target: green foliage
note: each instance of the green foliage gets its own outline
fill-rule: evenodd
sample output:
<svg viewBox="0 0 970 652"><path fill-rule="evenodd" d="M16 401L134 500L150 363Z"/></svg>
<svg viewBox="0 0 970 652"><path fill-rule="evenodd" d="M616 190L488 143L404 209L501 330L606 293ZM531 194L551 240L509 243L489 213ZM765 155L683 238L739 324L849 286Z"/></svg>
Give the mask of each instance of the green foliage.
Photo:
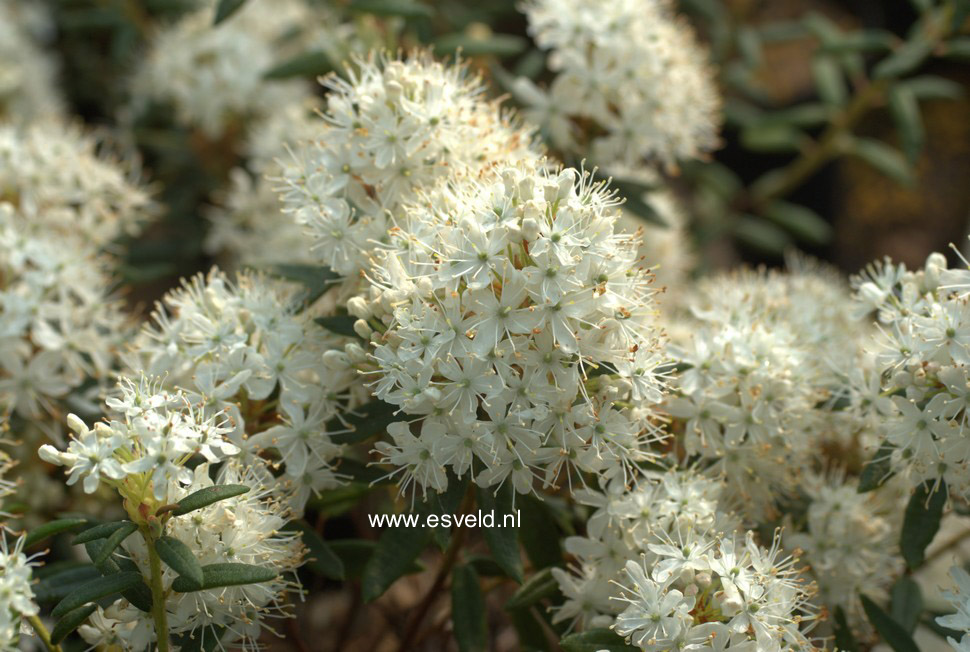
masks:
<svg viewBox="0 0 970 652"><path fill-rule="evenodd" d="M92 558L92 562L96 565L103 564L121 543L132 534L138 530L138 526L131 522L125 521L107 537L96 554Z"/></svg>
<svg viewBox="0 0 970 652"><path fill-rule="evenodd" d="M309 553L306 565L314 572L325 577L337 580L344 580L346 575L343 561L330 546L312 526L303 520L293 521L287 525L287 529L301 532L303 542Z"/></svg>
<svg viewBox="0 0 970 652"><path fill-rule="evenodd" d="M858 488L859 493L869 492L881 486L892 475L891 466L891 456L894 446L885 441L880 447L869 461L865 465L861 473Z"/></svg>
<svg viewBox="0 0 970 652"><path fill-rule="evenodd" d="M217 25L230 17L244 5L247 0L219 0L215 13L214 24Z"/></svg>
<svg viewBox="0 0 970 652"><path fill-rule="evenodd" d="M175 516L181 516L223 500L244 494L250 491L250 487L243 485L215 485L198 490L178 501L178 507L171 512Z"/></svg>
<svg viewBox="0 0 970 652"><path fill-rule="evenodd" d="M509 599L506 604L506 609L514 609L533 606L542 600L555 595L558 591L558 584L555 579L550 568L544 568L527 579Z"/></svg>
<svg viewBox="0 0 970 652"><path fill-rule="evenodd" d="M861 600L866 614L870 622L886 643L896 652L919 652L919 648L904 628L896 622L872 600L865 595L861 595Z"/></svg>
<svg viewBox="0 0 970 652"><path fill-rule="evenodd" d="M330 440L336 444L351 444L364 442L386 431L388 425L398 419L395 415L398 407L379 400L375 400L360 407L354 409L352 413L345 416L344 421L335 420L328 424L327 431L333 433Z"/></svg>
<svg viewBox="0 0 970 652"><path fill-rule="evenodd" d="M484 598L479 585L479 578L473 567L468 565L459 565L452 571L452 619L455 636L460 652L484 652L488 646L488 638Z"/></svg>
<svg viewBox="0 0 970 652"><path fill-rule="evenodd" d="M602 628L598 629L591 629L580 633L570 634L562 639L561 644L564 652L635 652L637 648L626 644L620 636L611 630Z"/></svg>
<svg viewBox="0 0 970 652"><path fill-rule="evenodd" d="M89 604L91 605L82 606L66 613L58 620L50 634L50 639L52 644L57 645L61 643L69 634L75 630L93 613L97 610L97 604Z"/></svg>
<svg viewBox="0 0 970 652"><path fill-rule="evenodd" d="M174 580L171 587L173 591L184 593L223 587L244 585L267 582L276 578L279 574L275 569L261 566L239 563L218 563L202 566L203 581L201 585L181 576Z"/></svg>
<svg viewBox="0 0 970 652"><path fill-rule="evenodd" d="M29 548L38 543L48 538L64 532L71 532L75 531L88 523L87 519L79 518L68 518L50 521L39 526L30 531L25 538L24 543L24 548Z"/></svg>
<svg viewBox="0 0 970 652"><path fill-rule="evenodd" d="M496 562L508 576L521 583L523 579L523 567L518 542L518 527L490 527L484 529L484 536L492 555ZM507 481L498 488L477 488L477 498L479 507L486 512L493 511L495 515L496 525L503 524L503 515L514 513L513 505L515 497L515 491L511 483Z"/></svg>
<svg viewBox="0 0 970 652"><path fill-rule="evenodd" d="M58 603L51 612L51 616L58 619L86 604L127 590L144 583L141 573L130 571L126 571L103 576L88 582L71 592Z"/></svg>
<svg viewBox="0 0 970 652"><path fill-rule="evenodd" d="M897 580L891 590L890 614L895 622L901 626L908 634L913 634L919 622L924 606L920 587L912 577L904 575Z"/></svg>
<svg viewBox="0 0 970 652"><path fill-rule="evenodd" d="M204 576L202 567L188 546L176 538L168 536L162 536L157 539L154 544L155 549L160 559L186 581L201 588L204 582Z"/></svg>
<svg viewBox="0 0 970 652"><path fill-rule="evenodd" d="M920 485L913 493L906 507L900 541L900 549L909 568L914 569L920 566L925 559L925 550L937 533L947 497L946 486L942 484L935 488L926 484Z"/></svg>
<svg viewBox="0 0 970 652"><path fill-rule="evenodd" d="M393 582L403 575L411 571L415 560L430 540L431 532L422 522L418 527L389 527L383 531L371 556L364 567L361 579L363 599L367 602L373 601L385 592Z"/></svg>

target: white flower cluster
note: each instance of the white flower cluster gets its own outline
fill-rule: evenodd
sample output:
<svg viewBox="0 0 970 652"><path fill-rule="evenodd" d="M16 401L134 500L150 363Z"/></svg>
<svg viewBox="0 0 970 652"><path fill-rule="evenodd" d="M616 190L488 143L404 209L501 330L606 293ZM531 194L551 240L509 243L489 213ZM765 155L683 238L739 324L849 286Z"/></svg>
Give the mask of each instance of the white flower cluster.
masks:
<svg viewBox="0 0 970 652"><path fill-rule="evenodd" d="M950 636L947 640L956 652L970 652L970 573L958 566L953 566L950 570L950 574L956 585L956 591L944 591L944 596L951 604L955 610L955 613L936 618L938 625L963 633L962 638L958 641Z"/></svg>
<svg viewBox="0 0 970 652"><path fill-rule="evenodd" d="M480 486L493 486L510 478L519 492L531 491L535 477L551 487L572 470L614 476L628 473L632 464L652 457L648 446L656 437L652 406L660 400L663 384L657 370L662 362L650 274L638 266L636 239L613 230L618 216L617 200L603 185L569 168L558 172L533 171L522 165L502 170L492 181L449 183L405 210L405 216L391 232L391 244L374 265L374 280L367 300L352 300L350 308L357 316L380 318L387 328L374 352L379 374L373 386L377 397L400 407L405 414L424 416L418 437L403 422L389 429L395 443L377 444L384 460L404 470L406 480L440 492L446 487L446 466L460 476L473 471Z"/></svg>
<svg viewBox="0 0 970 652"><path fill-rule="evenodd" d="M581 0L529 0L523 4L531 33L540 47L551 51L547 64L557 75L546 93L524 78L517 80L516 93L531 108L526 115L542 126L556 148L571 155L590 156L594 162L635 166L648 159L673 167L678 160L696 157L718 145L720 102L705 50L697 43L688 23L676 16L669 0L616 0L606 3L592 3ZM596 128L585 130L578 125L593 122Z"/></svg>
<svg viewBox="0 0 970 652"><path fill-rule="evenodd" d="M134 511L142 501L165 501L171 483L186 485L193 481L193 473L186 465L193 456L200 455L210 462L219 462L238 453L239 449L225 437L230 431L224 415L204 416L203 407L193 402L181 391L165 391L155 382L143 378L138 384L125 378L119 383L120 397L107 398L106 403L115 415L110 421L96 423L93 431L76 415L68 415L67 422L74 434L65 452L49 444L40 447L39 454L44 461L67 468L70 475L66 484L71 485L82 479L85 493L93 493L102 481L115 488L128 499L126 507Z"/></svg>
<svg viewBox="0 0 970 652"><path fill-rule="evenodd" d="M309 86L303 80L265 80L264 75L276 65L301 52L308 41L307 26L323 30L328 18L299 0L255 0L247 3L219 25L213 26L216 2L206 0L201 8L155 34L151 47L140 69L132 80L132 91L137 110L152 101L171 102L181 123L201 129L209 138L219 139L243 121L263 118L284 107L298 102L309 94Z"/></svg>
<svg viewBox="0 0 970 652"><path fill-rule="evenodd" d="M62 101L56 88L57 65L50 55L43 46L51 34L52 26L44 8L40 3L29 3L18 0L0 0L0 119L16 123L59 118L63 110Z"/></svg>
<svg viewBox="0 0 970 652"><path fill-rule="evenodd" d="M287 617L285 594L301 590L293 572L302 562L304 552L299 533L281 531L290 515L272 494L273 482L268 470L257 462L244 464L232 459L217 473L216 484L242 484L252 488L248 493L221 501L169 521L165 533L185 544L201 565L239 563L271 568L280 573L276 579L266 582L181 593L169 590L177 574L166 566L161 577L167 594L166 605L170 635L207 639L214 636L221 642L211 644L220 649L231 645L250 650L260 649L257 643L262 629L273 630L267 619ZM107 607L101 608L78 631L91 646L118 646L125 651L146 650L155 636L150 615L137 609L122 598ZM174 503L184 496L214 484L209 464L201 464L188 474L187 483L170 482L165 486L164 503ZM122 549L147 579L150 574L148 553L144 539L137 532L123 542Z"/></svg>
<svg viewBox="0 0 970 652"><path fill-rule="evenodd" d="M39 607L34 601L32 586L32 567L37 565L22 552L24 537L17 538L12 548L8 542L5 531L0 526L0 650L7 652L19 649L21 619L26 616L36 616L39 612Z"/></svg>
<svg viewBox="0 0 970 652"><path fill-rule="evenodd" d="M345 80L332 75L323 82L329 91L323 116L324 129L297 151L284 172L284 205L298 223L306 225L314 240L313 249L318 259L342 275L354 275L368 267L369 255L377 243L386 242L389 227L403 220L402 203L415 200L418 191L445 179L475 178L497 165L536 160L531 133L503 114L497 103L485 101L480 77L470 75L463 65L448 66L433 60L428 52L417 52L405 60L373 56L356 59Z"/></svg>
<svg viewBox="0 0 970 652"><path fill-rule="evenodd" d="M59 417L59 400L80 387L86 378L105 379L111 370L119 349L130 329L118 303L108 294L109 278L84 238L36 227L11 204L0 201L0 417L14 413L40 424L43 413Z"/></svg>
<svg viewBox="0 0 970 652"><path fill-rule="evenodd" d="M673 355L686 369L677 375L675 395L665 405L670 415L684 422L682 439L685 452L710 464L709 471L722 474L735 494L744 501L745 513L755 521L770 519L776 499L792 495L802 475L821 454L821 444L827 440L842 446L857 429L853 412L834 412L831 405L839 398L849 370L859 361L866 331L853 319L851 299L847 288L828 276L812 271L785 273L739 272L699 282L696 293L687 302L693 315L672 329Z"/></svg>
<svg viewBox="0 0 970 652"><path fill-rule="evenodd" d="M122 161L105 154L98 139L80 128L52 123L36 123L29 126L0 125L0 201L12 204L26 228L36 230L46 237L74 237L87 250L101 250L123 234L135 234L141 223L154 214L154 208L146 191L137 184L137 171L129 161Z"/></svg>
<svg viewBox="0 0 970 652"><path fill-rule="evenodd" d="M238 273L235 283L217 269L205 277L199 275L168 294L154 312L152 321L134 341L126 361L131 374L143 373L164 379L164 387L183 391L195 402L204 403L209 413L226 413L230 419L228 437L239 447L251 450L275 449L285 467L284 479L293 485L293 511L300 514L309 495L339 484L330 463L341 449L330 441L328 424L367 399L357 371L341 356L328 356L329 364L324 364L325 354L343 344L344 338L333 336L313 322L313 310L299 310L299 296L294 285L255 273Z"/></svg>
<svg viewBox="0 0 970 652"><path fill-rule="evenodd" d="M650 564L659 561L659 556L649 548L650 544L662 545L674 541L692 540L703 533L733 533L739 526L738 519L722 507L724 488L723 483L691 471L646 472L633 489L627 489L622 482L609 482L604 491L582 490L573 493L577 501L595 508L588 522L585 536L570 536L565 541L565 550L577 560L569 572L555 567L552 571L566 599L554 616L553 622L569 621L584 628L609 626L626 606L616 598L618 591L617 582L622 580L627 561L638 561L642 555Z"/></svg>
<svg viewBox="0 0 970 652"><path fill-rule="evenodd" d="M970 412L970 318L970 268L949 269L943 254L933 253L928 259L924 268L914 272L888 262L874 265L854 280L860 307L865 312L877 311L880 336L876 339L875 354L882 382L883 396L890 396L891 404L883 403L882 431L892 450L890 457L893 470L907 475L913 485L929 482L935 487L944 480L950 492L970 497L970 431L967 427Z"/></svg>
<svg viewBox="0 0 970 652"><path fill-rule="evenodd" d="M212 223L205 242L206 249L210 254L222 256L229 266L260 266L275 263L310 263L316 260L308 247L304 227L281 213L282 205L279 195L269 178L278 178L282 172L281 163L292 149L314 140L327 127L314 112L317 102L302 102L275 112L265 120L251 128L245 148L247 168L234 168L230 173L229 186L216 197L218 203L207 215Z"/></svg>
<svg viewBox="0 0 970 652"><path fill-rule="evenodd" d="M803 484L802 491L810 501L805 518L804 531L786 530L784 540L785 548L802 551L801 558L810 565L810 574L819 587L818 601L833 611L837 606L842 608L852 625L859 628L867 628L867 620L858 595L863 594L875 600L886 597L889 588L904 568L898 547L901 511L880 492L858 493L856 482L848 481L843 474L830 474L829 477L815 475Z"/></svg>

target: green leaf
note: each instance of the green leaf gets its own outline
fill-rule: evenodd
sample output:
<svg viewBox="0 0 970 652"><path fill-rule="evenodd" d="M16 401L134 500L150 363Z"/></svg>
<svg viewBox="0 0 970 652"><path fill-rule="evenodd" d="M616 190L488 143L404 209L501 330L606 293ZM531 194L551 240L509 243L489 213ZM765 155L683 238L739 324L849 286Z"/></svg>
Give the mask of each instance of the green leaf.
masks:
<svg viewBox="0 0 970 652"><path fill-rule="evenodd" d="M945 485L941 482L936 491L930 494L931 488L924 484L920 485L912 495L905 510L900 542L901 553L909 568L914 569L921 565L925 559L925 550L932 540L939 529L940 521L947 497Z"/></svg>
<svg viewBox="0 0 970 652"><path fill-rule="evenodd" d="M840 106L846 103L848 95L845 79L835 59L829 56L815 56L811 64L814 80L820 97L825 103L835 106Z"/></svg>
<svg viewBox="0 0 970 652"><path fill-rule="evenodd" d="M531 495L519 496L522 515L522 522L530 524L519 532L520 540L525 551L534 568L541 569L562 564L562 556L561 539L557 521L547 505L542 501Z"/></svg>
<svg viewBox="0 0 970 652"><path fill-rule="evenodd" d="M201 587L204 581L202 567L189 547L181 541L171 536L163 536L155 541L155 549L162 561L187 581Z"/></svg>
<svg viewBox="0 0 970 652"><path fill-rule="evenodd" d="M320 317L313 319L316 323L334 334L357 338L361 338L354 329L357 318L350 315L332 315L334 316Z"/></svg>
<svg viewBox="0 0 970 652"><path fill-rule="evenodd" d="M360 443L386 431L388 425L397 420L394 414L398 407L379 400L375 400L360 407L354 408L353 413L344 416L344 422L334 420L327 424L327 431L335 433L330 436L331 442L338 444L349 444Z"/></svg>
<svg viewBox="0 0 970 652"><path fill-rule="evenodd" d="M777 123L757 122L743 129L740 136L741 144L748 150L759 152L778 152L797 151L805 137L801 131L789 125Z"/></svg>
<svg viewBox="0 0 970 652"><path fill-rule="evenodd" d="M771 203L764 209L764 215L775 223L794 235L799 239L811 245L821 246L829 243L832 237L832 226L813 211L803 206L779 200Z"/></svg>
<svg viewBox="0 0 970 652"><path fill-rule="evenodd" d="M344 564L317 531L305 521L299 520L290 522L285 529L299 531L302 535L302 539L309 552L310 556L306 564L314 573L336 580L345 580L345 573Z"/></svg>
<svg viewBox="0 0 970 652"><path fill-rule="evenodd" d="M215 26L226 20L237 11L245 4L246 0L219 0L215 13L214 24Z"/></svg>
<svg viewBox="0 0 970 652"><path fill-rule="evenodd" d="M764 219L748 216L741 216L734 226L734 236L743 244L766 254L770 254L780 258L788 248L792 246L793 242L789 234L785 231Z"/></svg>
<svg viewBox="0 0 970 652"><path fill-rule="evenodd" d="M52 575L41 580L33 587L34 599L39 603L46 603L59 601L68 595L72 591L94 579L100 578L101 574L97 567L91 564L83 564Z"/></svg>
<svg viewBox="0 0 970 652"><path fill-rule="evenodd" d="M890 599L890 613L894 621L905 629L909 634L913 633L920 620L924 605L920 587L910 576L902 576L896 581L891 590Z"/></svg>
<svg viewBox="0 0 970 652"><path fill-rule="evenodd" d="M244 494L250 491L249 486L230 484L228 485L215 485L198 490L178 501L178 508L172 512L174 516L181 516L223 500Z"/></svg>
<svg viewBox="0 0 970 652"><path fill-rule="evenodd" d="M875 603L862 593L860 596L864 610L870 622L886 643L896 652L919 652L919 648L906 630L898 624Z"/></svg>
<svg viewBox="0 0 970 652"><path fill-rule="evenodd" d="M427 5L411 0L353 0L348 8L352 11L388 16L399 16L408 18L427 17L433 16L433 9Z"/></svg>
<svg viewBox="0 0 970 652"><path fill-rule="evenodd" d="M362 596L365 602L370 602L381 596L397 579L409 572L415 560L424 549L431 536L431 532L423 523L422 514L419 513L419 525L415 527L389 527L382 532L375 549L364 569L362 576Z"/></svg>
<svg viewBox="0 0 970 652"><path fill-rule="evenodd" d="M374 541L359 539L342 539L329 542L331 549L341 561L344 568L345 578L349 580L360 579L367 564L378 544ZM408 569L408 572L413 572L413 569Z"/></svg>
<svg viewBox="0 0 970 652"><path fill-rule="evenodd" d="M456 477L453 471L448 470L448 488L443 493L431 495L428 499L428 512L437 516L450 515L457 513L465 496L470 479L470 474L467 474L460 479ZM433 538L441 549L445 550L450 542L451 530L439 524L431 528Z"/></svg>
<svg viewBox="0 0 970 652"><path fill-rule="evenodd" d="M488 641L484 598L480 588L478 575L470 565L459 565L453 570L451 591L452 597L452 618L454 633L460 652L485 652Z"/></svg>
<svg viewBox="0 0 970 652"><path fill-rule="evenodd" d="M95 565L99 565L109 558L116 548L128 537L138 530L138 526L134 523L129 521L123 521L121 525L106 539L94 558L92 560Z"/></svg>
<svg viewBox="0 0 970 652"><path fill-rule="evenodd" d="M342 277L326 266L320 266L296 264L278 264L268 268L269 272L277 276L299 283L305 287L305 292L300 301L311 305Z"/></svg>
<svg viewBox="0 0 970 652"><path fill-rule="evenodd" d="M51 613L52 618L59 618L87 603L125 591L143 583L142 575L137 572L120 572L98 578L87 583L70 593L55 606Z"/></svg>
<svg viewBox="0 0 970 652"><path fill-rule="evenodd" d="M939 99L952 100L961 98L964 94L963 87L958 83L943 77L932 75L922 75L901 82L897 85L909 90L918 100L930 100Z"/></svg>
<svg viewBox="0 0 970 652"><path fill-rule="evenodd" d="M95 603L90 605L82 606L64 614L56 624L50 634L50 640L53 645L58 645L72 632L78 628L90 615L96 611L98 606Z"/></svg>
<svg viewBox="0 0 970 652"><path fill-rule="evenodd" d="M125 526L126 523L130 523L130 521L121 520L107 523L100 524L82 531L73 540L73 545L85 544L89 542L109 537L119 529Z"/></svg>
<svg viewBox="0 0 970 652"><path fill-rule="evenodd" d="M898 77L913 71L928 57L932 50L932 43L924 36L920 35L905 43L892 54L874 67L874 77L878 79Z"/></svg>
<svg viewBox="0 0 970 652"><path fill-rule="evenodd" d="M765 124L780 124L801 127L811 127L827 123L833 117L833 107L823 103L815 102L807 102L797 106L768 113L761 118Z"/></svg>
<svg viewBox="0 0 970 652"><path fill-rule="evenodd" d="M899 133L902 149L912 164L917 160L921 151L925 137L918 102L912 90L903 85L894 85L889 91L888 95L890 112Z"/></svg>
<svg viewBox="0 0 970 652"><path fill-rule="evenodd" d="M858 646L856 642L851 628L841 606L837 606L834 613L834 637L835 649L844 652L858 652Z"/></svg>
<svg viewBox="0 0 970 652"><path fill-rule="evenodd" d="M179 577L174 580L171 587L173 591L184 593L223 587L256 584L270 581L278 577L278 573L275 569L261 566L239 563L217 563L202 566L203 581L200 586L183 577Z"/></svg>
<svg viewBox="0 0 970 652"><path fill-rule="evenodd" d="M41 525L29 532L25 537L23 547L28 548L43 540L60 533L69 531L73 531L88 523L87 519L77 518L68 518L51 521Z"/></svg>
<svg viewBox="0 0 970 652"><path fill-rule="evenodd" d="M297 77L303 77L314 78L334 71L334 66L326 52L319 50L313 51L305 52L272 67L263 74L264 79L271 80L287 79Z"/></svg>
<svg viewBox="0 0 970 652"><path fill-rule="evenodd" d="M657 187L629 180L614 178L610 182L609 187L618 191L625 201L622 207L651 224L662 227L669 226L651 205L643 199L645 195Z"/></svg>
<svg viewBox="0 0 970 652"><path fill-rule="evenodd" d="M466 563L473 567L480 576L493 577L504 577L505 573L493 558L485 555L477 554L474 554L465 556Z"/></svg>
<svg viewBox="0 0 970 652"><path fill-rule="evenodd" d="M881 486L893 474L891 468L891 456L892 452L895 448L891 443L884 442L869 461L865 465L861 473L858 488L858 493L863 493L871 491Z"/></svg>
<svg viewBox="0 0 970 652"><path fill-rule="evenodd" d="M946 42L944 47L943 54L944 57L962 60L970 60L970 37L958 37Z"/></svg>
<svg viewBox="0 0 970 652"><path fill-rule="evenodd" d="M518 543L518 527L500 527L504 522L504 515L513 513L514 489L511 482L507 481L497 489L476 487L478 504L481 509L486 512L492 511L495 515L496 527L484 528L484 536L494 559L507 575L520 583L523 581L523 568Z"/></svg>
<svg viewBox="0 0 970 652"><path fill-rule="evenodd" d="M856 156L892 180L903 185L908 186L914 182L912 171L904 156L897 150L878 140L863 138L853 138L847 149L848 153Z"/></svg>
<svg viewBox="0 0 970 652"><path fill-rule="evenodd" d="M208 625L197 629L191 632L186 632L172 637L173 642L178 646L179 652L214 652L218 647L226 628L225 626Z"/></svg>
<svg viewBox="0 0 970 652"><path fill-rule="evenodd" d="M561 644L564 652L636 652L637 648L626 644L623 638L610 629L599 628L571 634L562 639Z"/></svg>
<svg viewBox="0 0 970 652"><path fill-rule="evenodd" d="M542 619L538 615L535 609L509 610L509 615L517 634L521 650L539 650L547 652L551 649Z"/></svg>
<svg viewBox="0 0 970 652"><path fill-rule="evenodd" d="M513 609L532 606L541 600L555 595L559 588L550 568L546 568L534 574L520 586L516 592L510 597L506 604L506 609Z"/></svg>
<svg viewBox="0 0 970 652"><path fill-rule="evenodd" d="M122 595L132 604L144 612L150 612L152 605L152 595L148 586L144 581L131 588L121 591ZM122 557L109 557L96 566L101 573L106 576L126 572L132 572L140 574L140 570L132 560ZM89 557L94 558L98 557L101 549L107 543L100 539L85 542L85 548Z"/></svg>
<svg viewBox="0 0 970 652"><path fill-rule="evenodd" d="M838 54L850 52L882 52L891 50L898 40L891 32L877 29L860 29L840 37L822 46L819 50L826 53Z"/></svg>
<svg viewBox="0 0 970 652"><path fill-rule="evenodd" d="M484 38L477 38L462 32L455 32L438 37L434 42L434 51L440 55L448 55L460 50L462 55L468 57L484 56L509 57L521 54L528 46L528 40L521 36L508 34L492 34Z"/></svg>

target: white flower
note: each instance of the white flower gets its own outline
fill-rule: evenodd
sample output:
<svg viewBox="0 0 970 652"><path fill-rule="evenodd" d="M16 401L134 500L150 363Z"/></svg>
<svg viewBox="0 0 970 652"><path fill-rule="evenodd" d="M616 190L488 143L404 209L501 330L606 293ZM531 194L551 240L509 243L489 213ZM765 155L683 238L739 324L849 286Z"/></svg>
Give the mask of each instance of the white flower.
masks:
<svg viewBox="0 0 970 652"><path fill-rule="evenodd" d="M959 642L950 636L947 640L958 652L962 652L970 646L970 574L958 566L953 566L950 570L950 574L956 585L956 591L945 591L943 595L955 609L955 613L936 618L938 625L960 632L964 633Z"/></svg>
<svg viewBox="0 0 970 652"><path fill-rule="evenodd" d="M32 582L32 567L38 565L22 553L24 537L18 537L12 547L7 540L6 531L0 528L0 606L0 650L16 650L20 631L21 617L38 615L39 611L31 586Z"/></svg>
<svg viewBox="0 0 970 652"><path fill-rule="evenodd" d="M63 111L63 101L57 90L57 65L47 46L54 29L53 23L45 7L32 3L22 3L15 0L3 0L0 4L0 80L0 119L19 123L60 118Z"/></svg>

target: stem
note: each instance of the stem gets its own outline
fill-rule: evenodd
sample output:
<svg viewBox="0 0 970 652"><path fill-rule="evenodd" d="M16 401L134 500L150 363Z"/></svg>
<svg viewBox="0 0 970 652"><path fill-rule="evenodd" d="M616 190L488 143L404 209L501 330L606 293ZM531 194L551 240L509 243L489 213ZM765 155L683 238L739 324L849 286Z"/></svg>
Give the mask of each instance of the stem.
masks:
<svg viewBox="0 0 970 652"><path fill-rule="evenodd" d="M151 577L150 589L152 593L152 612L155 628L158 652L169 652L169 647L166 602L166 597L162 581L161 561L154 547L154 540L145 525L142 530L142 534L145 540L149 558Z"/></svg>
<svg viewBox="0 0 970 652"><path fill-rule="evenodd" d="M56 645L51 642L50 635L48 631L41 620L38 615L28 615L26 618L44 645L48 652L62 652L60 646Z"/></svg>

